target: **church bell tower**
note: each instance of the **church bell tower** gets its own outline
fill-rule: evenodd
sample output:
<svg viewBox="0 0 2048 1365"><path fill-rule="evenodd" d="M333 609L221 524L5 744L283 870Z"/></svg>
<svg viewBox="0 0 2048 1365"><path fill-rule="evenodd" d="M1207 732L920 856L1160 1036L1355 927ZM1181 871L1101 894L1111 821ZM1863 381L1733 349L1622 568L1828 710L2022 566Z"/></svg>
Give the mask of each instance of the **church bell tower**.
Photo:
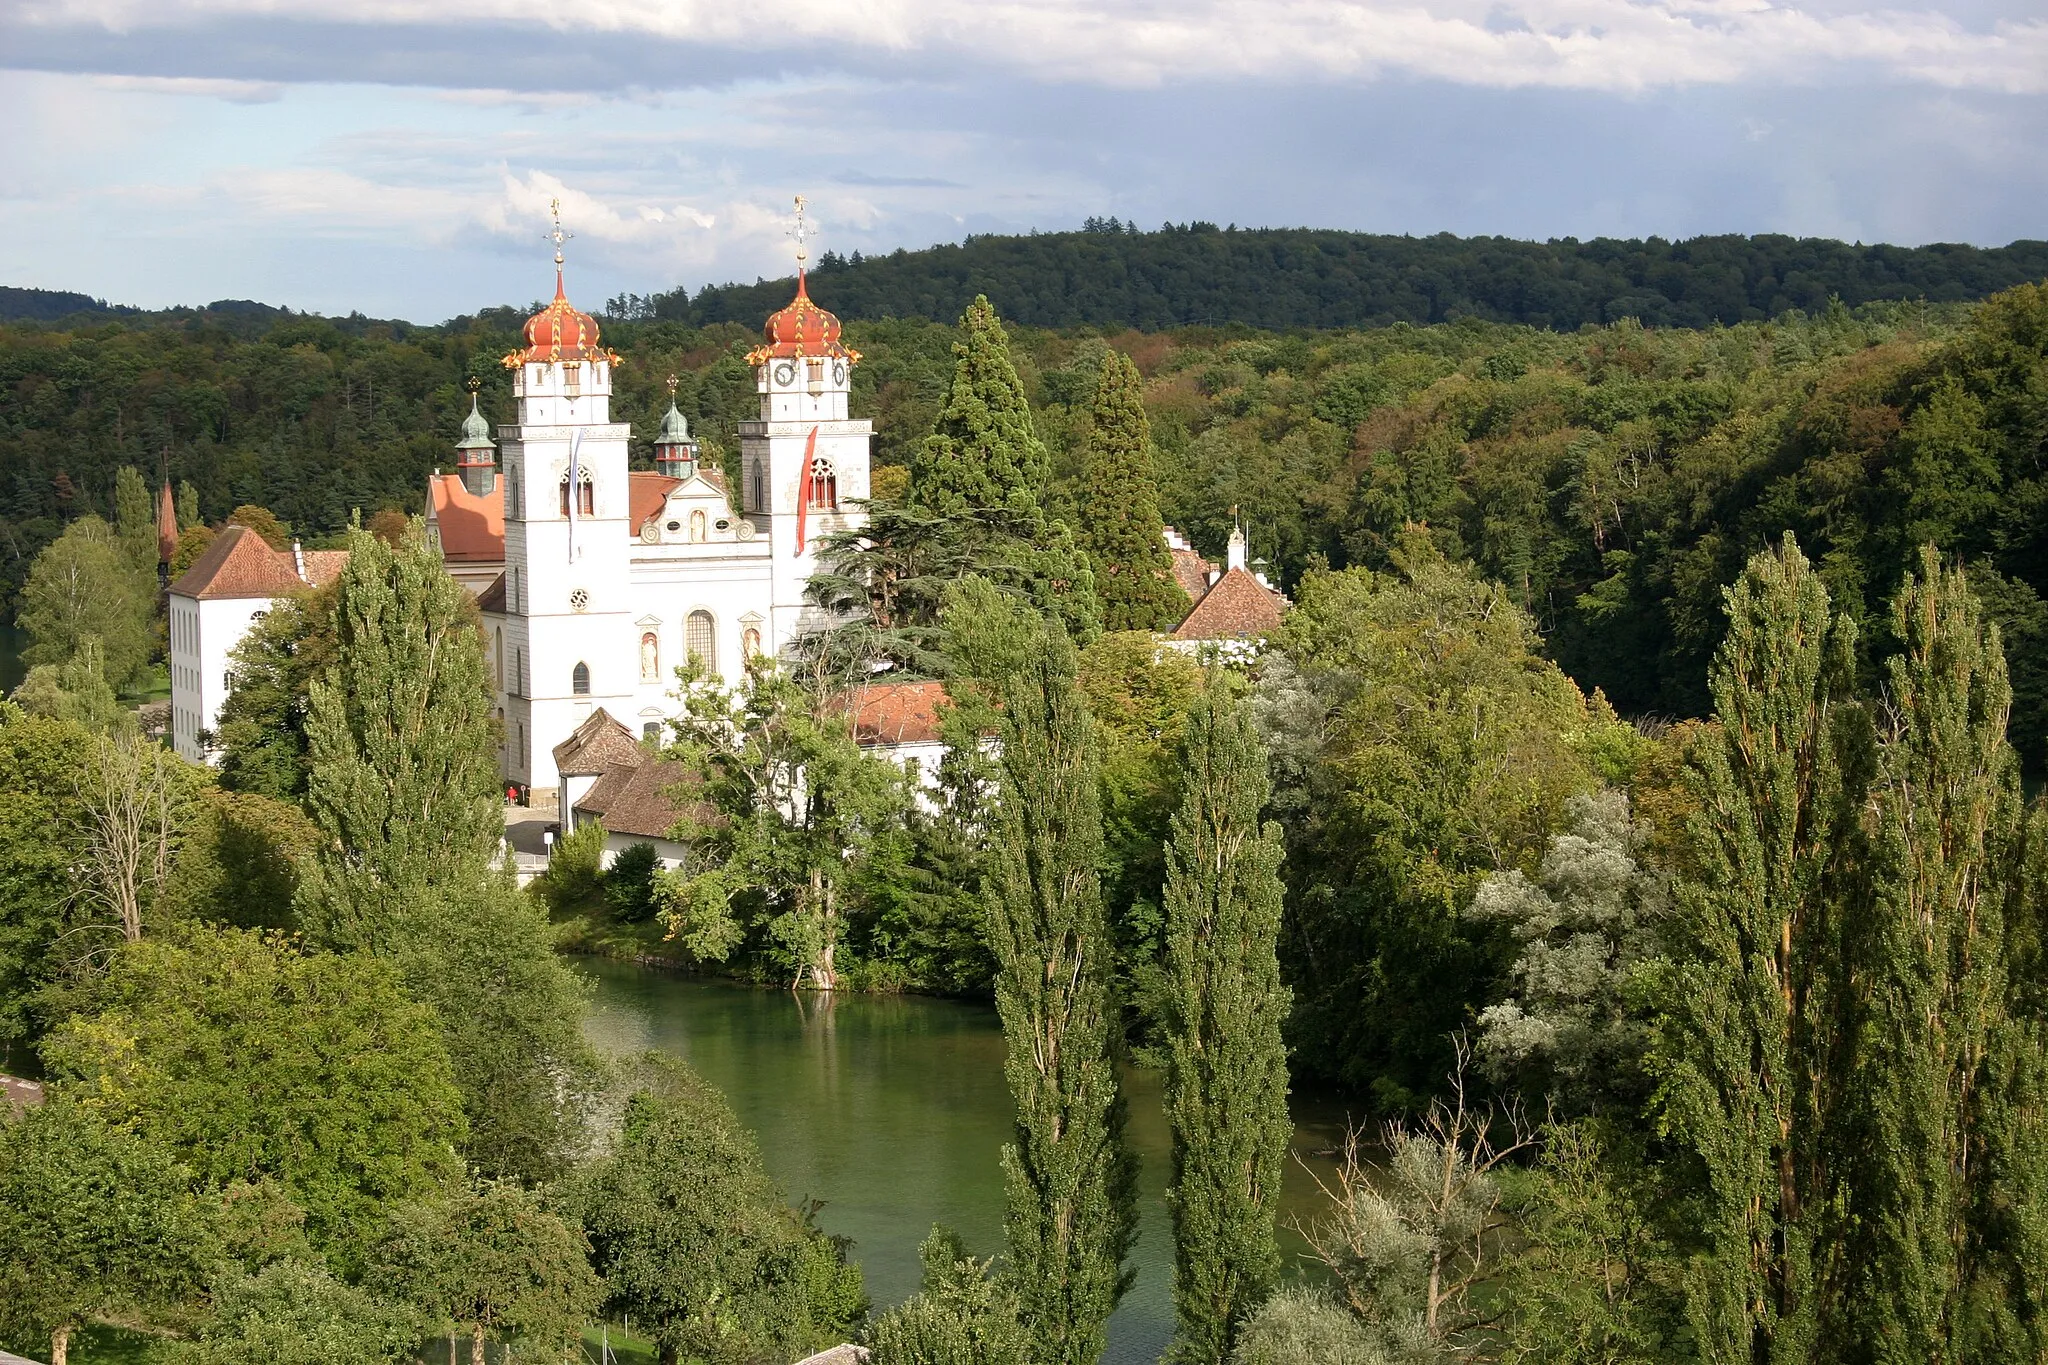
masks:
<svg viewBox="0 0 2048 1365"><path fill-rule="evenodd" d="M817 567L816 548L820 535L860 525L863 518L853 501L868 498L872 422L849 417L850 374L861 355L841 341L841 322L807 296L805 200L796 197L797 289L793 302L766 320L763 343L746 357L756 371L761 417L739 424L742 465L741 507L772 546L771 648L779 651L793 636L822 623L803 593Z"/></svg>

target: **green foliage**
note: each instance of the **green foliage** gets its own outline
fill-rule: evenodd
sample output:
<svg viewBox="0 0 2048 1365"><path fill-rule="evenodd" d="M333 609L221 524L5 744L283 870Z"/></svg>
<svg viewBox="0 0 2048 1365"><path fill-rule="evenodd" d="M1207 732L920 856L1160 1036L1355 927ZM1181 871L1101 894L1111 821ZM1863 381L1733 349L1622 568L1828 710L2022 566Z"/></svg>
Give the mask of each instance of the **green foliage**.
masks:
<svg viewBox="0 0 2048 1365"><path fill-rule="evenodd" d="M1594 788L1621 724L1597 697L1589 702L1560 670L1541 659L1533 621L1468 567L1453 564L1420 535L1404 542L1395 571L1318 574L1304 580L1282 636L1289 667L1268 669L1259 686L1258 709L1281 779L1274 807L1288 817L1291 924L1285 962L1296 995L1297 1068L1373 1092L1385 1109L1404 1109L1435 1090L1449 1063L1449 1034L1493 995L1500 954L1487 931L1459 914L1485 876L1510 866L1533 867L1569 796Z"/></svg>
<svg viewBox="0 0 2048 1365"><path fill-rule="evenodd" d="M361 531L350 535L350 558L335 587L335 658L309 685L307 808L327 839L302 882L300 914L311 933L332 946L379 948L393 945L408 919L440 892L475 885L496 857L502 825L497 765L499 741L474 603L447 573L417 523L397 549Z"/></svg>
<svg viewBox="0 0 2048 1365"><path fill-rule="evenodd" d="M432 1007L458 1085L467 1122L461 1153L474 1170L491 1177L537 1181L558 1178L583 1145L585 1108L599 1082L600 1062L581 1032L587 992L581 977L554 952L555 933L540 902L519 889L510 870L483 875L468 886L449 889L406 924L389 953L413 998Z"/></svg>
<svg viewBox="0 0 2048 1365"><path fill-rule="evenodd" d="M1118 1076L1121 1028L1112 989L1113 951L1096 872L1102 844L1098 748L1092 720L1075 682L1075 651L1057 625L1046 624L1028 663L1003 689L1002 751L987 899L987 933L998 966L995 995L1007 1042L1006 1074L1017 1109L1016 1140L1005 1147L1006 1227L1022 1315L1040 1365L1093 1365L1103 1350L1105 1321L1131 1281L1123 1265L1135 1235L1135 1160L1124 1144L1125 1108Z"/></svg>
<svg viewBox="0 0 2048 1365"><path fill-rule="evenodd" d="M1426 1344L1412 1339L1390 1346L1326 1293L1302 1287L1289 1287L1270 1297L1246 1322L1230 1359L1231 1365L1400 1365L1432 1359Z"/></svg>
<svg viewBox="0 0 2048 1365"><path fill-rule="evenodd" d="M226 524L243 526L257 533L272 550L283 551L290 549L291 535L289 528L266 505L244 504L234 508L226 517Z"/></svg>
<svg viewBox="0 0 2048 1365"><path fill-rule="evenodd" d="M492 1334L536 1345L545 1356L560 1351L598 1307L604 1289L588 1263L588 1245L581 1232L550 1209L537 1194L512 1183L485 1180L394 1210L389 1234L379 1246L367 1277L391 1301L417 1305L431 1321L448 1322L472 1335L473 1361L481 1362L483 1341Z"/></svg>
<svg viewBox="0 0 2048 1365"><path fill-rule="evenodd" d="M1085 483L1079 517L1083 545L1093 565L1095 584L1103 603L1103 627L1111 631L1172 629L1190 610L1186 592L1173 577L1158 504L1150 430L1142 402L1142 382L1128 355L1110 350L1104 356L1086 452Z"/></svg>
<svg viewBox="0 0 2048 1365"><path fill-rule="evenodd" d="M0 1115L0 1272L0 1328L50 1338L68 1334L91 1317L105 1312L156 1306L192 1289L210 1252L210 1229L191 1188L192 1174L159 1145L127 1131L91 1106L61 1098L16 1118Z"/></svg>
<svg viewBox="0 0 2048 1365"><path fill-rule="evenodd" d="M593 907L605 891L602 862L607 836L600 820L584 820L554 842L546 869L532 885L557 915L570 914Z"/></svg>
<svg viewBox="0 0 2048 1365"><path fill-rule="evenodd" d="M936 1226L919 1249L923 1272L919 1294L876 1319L867 1335L872 1365L1029 1365L1029 1341L1020 1324L1015 1291L1005 1276L994 1273L990 1261L974 1259L951 1229Z"/></svg>
<svg viewBox="0 0 2048 1365"><path fill-rule="evenodd" d="M1503 1292L1509 1315L1502 1334L1509 1347L1503 1357L1514 1364L1599 1362L1603 1365L1670 1360L1679 1352L1671 1336L1679 1317L1672 1280L1673 1250L1661 1241L1642 1202L1640 1153L1604 1141L1598 1127L1585 1123L1553 1126L1546 1130L1542 1158L1522 1199L1519 1220L1528 1242L1511 1266Z"/></svg>
<svg viewBox="0 0 2048 1365"><path fill-rule="evenodd" d="M284 1259L251 1274L232 1267L222 1268L212 1288L212 1313L193 1342L172 1353L177 1365L329 1365L340 1360L368 1365L395 1365L410 1360L424 1325L409 1304L382 1302L319 1265Z"/></svg>
<svg viewBox="0 0 2048 1365"><path fill-rule="evenodd" d="M105 678L118 689L136 678L148 664L153 646L149 627L154 595L154 576L142 576L128 561L112 527L96 516L88 515L71 522L62 535L37 555L21 593L17 624L30 640L21 657L28 665L68 663L89 641L96 642Z"/></svg>
<svg viewBox="0 0 2048 1365"><path fill-rule="evenodd" d="M954 373L930 436L910 462L910 504L947 517L968 517L968 543L994 562L1010 564L1021 577L1023 594L1043 613L1061 620L1073 636L1085 641L1101 629L1101 609L1088 559L1065 523L1047 512L1049 458L1039 435L1002 326L986 297L978 297L961 317Z"/></svg>
<svg viewBox="0 0 2048 1365"><path fill-rule="evenodd" d="M827 253L810 276L811 291L844 319L944 318L974 289L1010 301L1014 315L1031 326L1165 328L1197 322L1288 330L1485 318L1567 331L1628 316L1659 326L1704 327L1827 307L1833 297L1854 304L1880 299L1962 299L2048 275L2048 247L2024 240L2002 248L1869 246L1774 235L1634 240L1519 242L1497 237L1393 236L1308 228L1224 229L1198 221L1146 231L1110 219L1075 232L971 236L964 242L848 260ZM751 326L788 301L793 285L785 279L656 296L655 315L697 325L730 320Z"/></svg>
<svg viewBox="0 0 2048 1365"><path fill-rule="evenodd" d="M100 666L101 653L97 639L88 639L73 656L59 665L39 664L30 668L9 699L29 714L74 721L91 731L102 734L134 727L135 715L120 705Z"/></svg>
<svg viewBox="0 0 2048 1365"><path fill-rule="evenodd" d="M172 940L148 939L122 946L94 991L95 1009L67 1020L43 1045L57 1092L168 1149L204 1182L274 1178L304 1210L312 1242L338 1270L356 1265L375 1232L376 1211L384 1202L422 1195L460 1171L454 1150L465 1134L461 1099L432 1014L406 997L389 967L369 957L302 953L285 940L248 931L191 927Z"/></svg>
<svg viewBox="0 0 2048 1365"><path fill-rule="evenodd" d="M751 665L742 687L733 690L697 669L683 680L685 711L675 721L670 755L686 773L703 773L701 807L687 815L680 834L694 850L689 875L664 890L664 921L699 959L720 960L743 940L755 942L760 958L794 984L833 990L839 975L838 954L857 911L860 864L900 837L909 796L900 770L886 759L862 751L846 716L832 701L766 656Z"/></svg>
<svg viewBox="0 0 2048 1365"><path fill-rule="evenodd" d="M1166 860L1166 1113L1174 1144L1169 1202L1174 1218L1176 1335L1171 1360L1222 1365L1244 1320L1273 1290L1280 1267L1276 1223L1283 1168L1292 1126L1288 1111L1286 1049L1280 1032L1290 1004L1276 955L1282 910L1280 829L1260 821L1269 789L1265 753L1246 707L1214 689L1191 712L1181 751L1182 786Z"/></svg>
<svg viewBox="0 0 2048 1365"><path fill-rule="evenodd" d="M314 854L320 837L318 829L298 806L257 794L204 788L192 803L168 889L169 912L174 919L207 919L244 928L291 929L300 869Z"/></svg>
<svg viewBox="0 0 2048 1365"><path fill-rule="evenodd" d="M76 721L29 715L11 703L0 702L0 1040L13 1041L31 1033L37 992L56 977L69 960L59 937L76 924L73 873L82 852L81 764L92 738Z"/></svg>
<svg viewBox="0 0 2048 1365"><path fill-rule="evenodd" d="M1830 1275L1815 1259L1843 1246L1830 1223L1831 1161L1846 1077L1833 1030L1850 1005L1833 890L1851 846L1854 787L1844 774L1839 734L1855 719L1851 669L1854 627L1833 612L1822 580L1789 536L1779 551L1759 554L1727 597L1729 631L1711 678L1719 722L1694 748L1692 782L1699 810L1690 827L1691 877L1679 885L1675 908L1675 960L1661 989L1666 1037L1658 1060L1664 1123L1704 1166L1700 1254L1689 1269L1688 1308L1704 1360L1731 1361L1812 1350Z"/></svg>
<svg viewBox="0 0 2048 1365"><path fill-rule="evenodd" d="M620 851L603 877L604 896L614 915L623 923L639 923L650 919L657 910L654 876L660 864L658 853L651 843L637 842Z"/></svg>
<svg viewBox="0 0 2048 1365"><path fill-rule="evenodd" d="M218 716L213 739L220 750L220 784L227 789L296 802L305 800L309 762L307 731L312 683L326 674L336 661L335 584L277 599L239 642L231 655L227 693Z"/></svg>
<svg viewBox="0 0 2048 1365"><path fill-rule="evenodd" d="M159 562L156 520L156 502L139 472L129 465L117 470L114 493L115 525L116 540L125 561L138 582L148 582L153 588Z"/></svg>
<svg viewBox="0 0 2048 1365"><path fill-rule="evenodd" d="M846 1261L846 1245L817 1231L808 1220L783 1204L763 1166L757 1145L721 1095L675 1058L649 1057L641 1086L627 1099L621 1130L610 1151L579 1173L572 1191L613 1307L647 1324L666 1363L684 1359L712 1365L743 1365L766 1358L793 1359L851 1336L867 1309L858 1267Z"/></svg>

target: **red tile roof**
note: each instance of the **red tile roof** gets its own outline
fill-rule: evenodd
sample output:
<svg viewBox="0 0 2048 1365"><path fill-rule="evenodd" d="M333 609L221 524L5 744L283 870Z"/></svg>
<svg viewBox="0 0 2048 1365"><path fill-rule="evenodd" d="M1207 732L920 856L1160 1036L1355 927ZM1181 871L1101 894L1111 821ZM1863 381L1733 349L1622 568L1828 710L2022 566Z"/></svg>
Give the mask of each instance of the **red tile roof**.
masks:
<svg viewBox="0 0 2048 1365"><path fill-rule="evenodd" d="M273 550L256 532L237 524L225 527L208 548L169 589L171 593L200 600L272 598L305 589L309 582L298 575L292 553ZM334 578L348 557L346 551L306 552L308 576L316 584Z"/></svg>
<svg viewBox="0 0 2048 1365"><path fill-rule="evenodd" d="M1195 550L1176 548L1170 551L1171 564L1174 577L1187 594L1190 602L1198 602L1209 589L1209 572L1214 566Z"/></svg>
<svg viewBox="0 0 2048 1365"><path fill-rule="evenodd" d="M1172 634L1182 640L1242 639L1267 635L1277 628L1288 602L1285 597L1261 583L1247 569L1231 568L1203 595Z"/></svg>
<svg viewBox="0 0 2048 1365"><path fill-rule="evenodd" d="M938 708L949 699L943 684L938 681L877 684L863 687L836 699L840 711L851 716L856 740L863 745L890 745L934 742L941 738Z"/></svg>
<svg viewBox="0 0 2048 1365"><path fill-rule="evenodd" d="M660 513L670 493L682 485L682 480L656 473L636 471L629 473L629 531L636 536L641 526Z"/></svg>
<svg viewBox="0 0 2048 1365"><path fill-rule="evenodd" d="M493 563L504 560L504 483L498 479L491 492L480 497L468 491L459 474L431 475L428 482L431 514L437 526L445 560Z"/></svg>

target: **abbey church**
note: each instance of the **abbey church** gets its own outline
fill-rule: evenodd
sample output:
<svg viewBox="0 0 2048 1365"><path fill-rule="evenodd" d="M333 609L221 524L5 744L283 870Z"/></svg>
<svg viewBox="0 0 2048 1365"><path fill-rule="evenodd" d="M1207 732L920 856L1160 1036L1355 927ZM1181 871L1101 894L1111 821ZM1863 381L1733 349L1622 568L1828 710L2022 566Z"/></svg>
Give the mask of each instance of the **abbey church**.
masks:
<svg viewBox="0 0 2048 1365"><path fill-rule="evenodd" d="M764 342L749 355L760 396L760 417L740 424L742 484L735 497L720 471L703 464L673 401L655 437L655 471L628 470L629 427L611 420L609 406L616 355L603 347L597 322L567 301L558 254L556 298L525 324L525 348L508 356L518 421L499 428L496 443L474 406L458 451L458 472L430 479L427 525L452 573L478 593L506 742L503 771L509 784L540 792L561 787L552 752L597 709L650 735L674 709L675 668L691 653L724 678L738 678L754 653L776 652L811 624L805 593L820 535L860 523L853 502L868 497L871 424L848 415L850 370L860 357L842 343L839 320L810 301L800 272L794 301L767 320Z"/></svg>

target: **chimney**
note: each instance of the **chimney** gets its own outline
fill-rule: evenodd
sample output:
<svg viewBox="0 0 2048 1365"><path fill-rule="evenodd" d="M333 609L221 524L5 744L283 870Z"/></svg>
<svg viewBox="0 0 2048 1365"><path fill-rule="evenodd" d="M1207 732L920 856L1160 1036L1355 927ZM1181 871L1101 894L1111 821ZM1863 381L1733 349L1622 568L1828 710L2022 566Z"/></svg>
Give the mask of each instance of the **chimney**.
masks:
<svg viewBox="0 0 2048 1365"><path fill-rule="evenodd" d="M294 538L292 549L295 571L298 577L303 581L310 583L306 573L305 559L301 542Z"/></svg>
<svg viewBox="0 0 2048 1365"><path fill-rule="evenodd" d="M1227 544L1227 567L1232 570L1245 569L1247 565L1247 540L1243 529L1241 525L1234 527Z"/></svg>

